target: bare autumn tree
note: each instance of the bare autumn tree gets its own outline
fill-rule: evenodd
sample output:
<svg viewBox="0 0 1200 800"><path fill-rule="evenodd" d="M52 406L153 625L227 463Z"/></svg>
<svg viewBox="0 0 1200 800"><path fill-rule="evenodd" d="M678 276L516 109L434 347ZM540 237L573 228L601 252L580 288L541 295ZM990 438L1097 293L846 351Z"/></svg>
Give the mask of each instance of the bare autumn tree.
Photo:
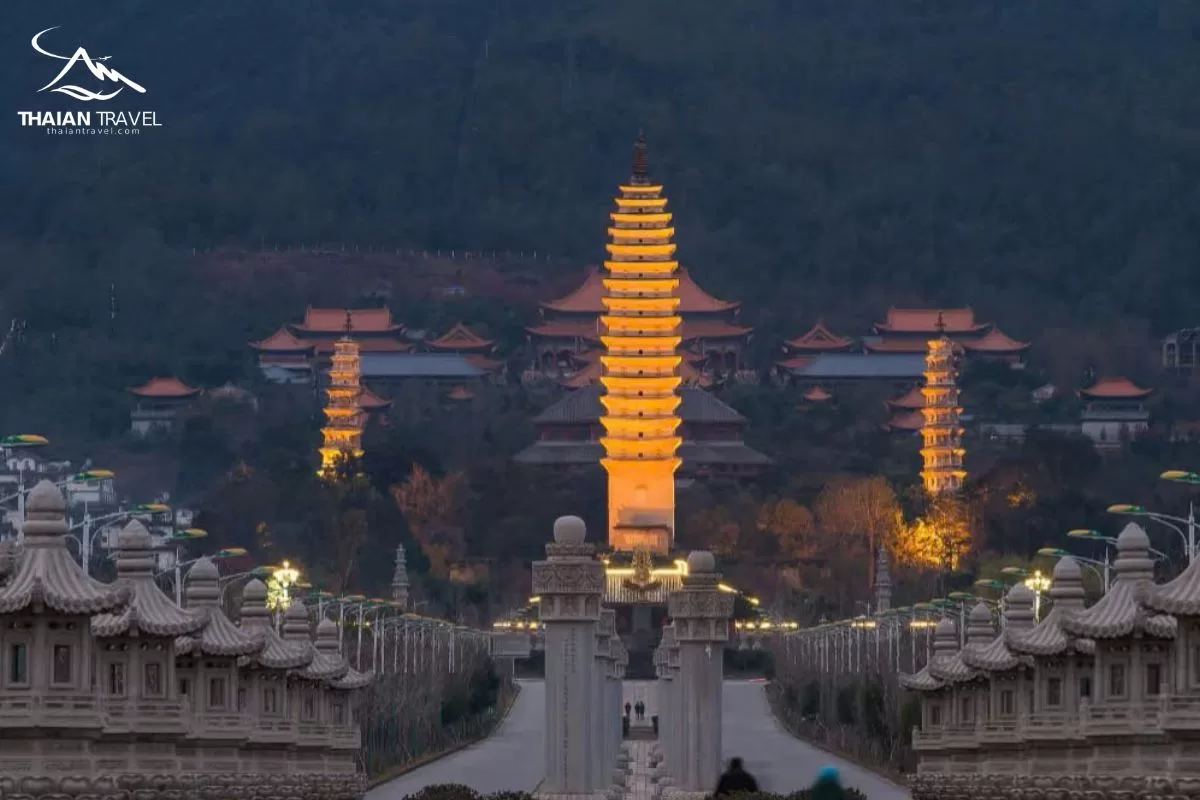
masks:
<svg viewBox="0 0 1200 800"><path fill-rule="evenodd" d="M444 574L451 561L462 555L462 532L458 525L460 493L464 485L464 476L458 472L448 474L439 479L419 465L415 465L406 481L391 488L391 493L415 538L426 552L438 574Z"/></svg>
<svg viewBox="0 0 1200 800"><path fill-rule="evenodd" d="M816 522L820 531L837 536L840 542L858 539L865 545L867 554L868 586L874 586L875 554L877 547L890 545L901 517L899 502L889 482L881 476L860 477L856 476L836 477L826 484L815 503Z"/></svg>

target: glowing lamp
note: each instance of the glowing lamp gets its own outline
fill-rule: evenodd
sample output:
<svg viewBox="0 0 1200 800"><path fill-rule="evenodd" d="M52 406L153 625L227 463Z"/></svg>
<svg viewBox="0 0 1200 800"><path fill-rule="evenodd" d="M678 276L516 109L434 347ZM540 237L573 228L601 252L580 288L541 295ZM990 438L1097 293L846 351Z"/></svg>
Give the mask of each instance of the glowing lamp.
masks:
<svg viewBox="0 0 1200 800"><path fill-rule="evenodd" d="M1110 506L1106 509L1108 513L1134 515L1141 515L1147 513L1145 508L1141 506L1132 504L1115 504Z"/></svg>
<svg viewBox="0 0 1200 800"><path fill-rule="evenodd" d="M1051 557L1067 557L1073 555L1065 550L1060 548L1048 547L1044 547L1037 550L1037 554L1039 555Z"/></svg>
<svg viewBox="0 0 1200 800"><path fill-rule="evenodd" d="M1009 566L1001 569L1001 574L1010 575L1016 577L1023 577L1029 574L1027 570L1021 567Z"/></svg>
<svg viewBox="0 0 1200 800"><path fill-rule="evenodd" d="M229 558L247 555L247 549L240 547L230 547L218 551L214 554L214 558Z"/></svg>
<svg viewBox="0 0 1200 800"><path fill-rule="evenodd" d="M18 434L0 438L0 446L11 448L22 447L31 447L48 445L49 441L46 437L35 434Z"/></svg>
<svg viewBox="0 0 1200 800"><path fill-rule="evenodd" d="M1091 529L1072 529L1067 532L1067 536L1071 538L1101 540L1108 538L1102 532Z"/></svg>

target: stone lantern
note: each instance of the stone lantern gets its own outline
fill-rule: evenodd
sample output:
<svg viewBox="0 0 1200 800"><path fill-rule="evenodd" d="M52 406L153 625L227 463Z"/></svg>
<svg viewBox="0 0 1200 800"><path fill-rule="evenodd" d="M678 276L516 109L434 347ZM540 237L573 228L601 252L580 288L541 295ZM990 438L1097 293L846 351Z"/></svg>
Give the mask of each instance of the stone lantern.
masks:
<svg viewBox="0 0 1200 800"><path fill-rule="evenodd" d="M117 584L130 590L130 601L122 610L94 616L90 625L96 640L96 678L106 713L104 738L96 747L102 750L106 768L115 771L136 769L153 772L177 770L175 739L187 733L189 720L177 690L175 638L199 631L206 623L204 615L178 607L154 582L155 557L150 535L141 522L133 519L118 535Z"/></svg>
<svg viewBox="0 0 1200 800"><path fill-rule="evenodd" d="M264 640L241 629L228 619L220 605L219 573L215 563L202 557L189 570L185 592L187 608L202 615L206 623L198 633L176 639L176 664L180 695L185 696L191 712L191 727L179 749L181 768L184 772L219 774L236 772L239 766L239 749L248 739L252 728L243 709L248 703L240 686L239 659L262 651Z"/></svg>
<svg viewBox="0 0 1200 800"><path fill-rule="evenodd" d="M1025 761L1021 754L1021 739L1019 722L1029 714L1033 705L1032 658L1009 649L1007 635L1019 635L1032 629L1034 620L1034 593L1027 587L1018 582L1007 592L1004 613L1004 634L985 645L970 645L963 648L961 655L963 663L981 673L988 680L979 727L980 755L984 760L980 766L981 771L996 775L1013 774L1020 770Z"/></svg>
<svg viewBox="0 0 1200 800"><path fill-rule="evenodd" d="M327 772L331 774L352 775L356 774L356 759L361 747L361 736L355 695L372 683L374 676L373 672L360 672L347 665L347 672L341 677L330 681L324 689L327 726L331 728L331 754L326 763ZM328 619L324 619L317 625L316 650L330 658L341 659L339 652L339 630L337 624Z"/></svg>
<svg viewBox="0 0 1200 800"><path fill-rule="evenodd" d="M1085 596L1079 564L1071 557L1063 557L1055 566L1049 596L1052 608L1032 630L1005 631L1005 638L1011 651L1031 656L1034 660L1034 679L1033 706L1022 726L1021 735L1028 751L1027 770L1030 774L1086 774L1091 752L1080 735L1078 722L1081 701L1091 696L1094 644L1091 640L1072 636L1063 627L1064 618L1083 611Z"/></svg>
<svg viewBox="0 0 1200 800"><path fill-rule="evenodd" d="M85 575L66 547L65 501L60 490L44 479L29 493L24 526L24 550L0 593L0 776L22 776L55 780L94 773L91 743L101 732L104 717L92 680L93 640L88 626L93 615L122 608L131 596L128 587L98 583Z"/></svg>
<svg viewBox="0 0 1200 800"><path fill-rule="evenodd" d="M308 611L300 601L293 601L287 610L284 620L284 641L307 646L313 657L306 666L293 672L290 685L295 718L298 728L297 748L293 754L293 771L301 773L324 773L327 754L332 744L332 732L328 722L326 683L343 677L349 672L349 666L334 647L332 652L318 650L313 642ZM336 625L332 635L337 636Z"/></svg>
<svg viewBox="0 0 1200 800"><path fill-rule="evenodd" d="M1065 616L1062 627L1072 635L1091 639L1096 643L1091 699L1080 707L1080 728L1091 748L1090 775L1167 774L1169 747L1158 721L1159 706L1172 680L1170 650L1176 631L1176 620L1170 616L1146 612L1138 598L1153 588L1153 567L1148 536L1140 526L1130 522L1117 539L1118 554L1113 566L1115 579L1105 595L1090 608Z"/></svg>
<svg viewBox="0 0 1200 800"><path fill-rule="evenodd" d="M950 730L952 690L949 684L934 676L934 671L956 658L959 648L959 638L954 621L947 617L938 622L934 632L932 653L927 664L915 674L899 676L901 687L918 693L921 711L919 728L912 731L913 748L920 756L918 772L913 781L914 798L932 792L933 787L950 777L953 762L946 750Z"/></svg>
<svg viewBox="0 0 1200 800"><path fill-rule="evenodd" d="M313 650L307 641L300 643L283 640L274 627L267 604L268 590L262 581L253 579L243 587L240 627L248 635L262 640L264 646L257 653L240 659L242 684L246 694L245 712L251 724L252 732L243 754L243 765L253 771L278 774L286 773L288 769L288 753L296 748L298 741L298 724L289 706L288 675L290 671L306 667L313 659Z"/></svg>
<svg viewBox="0 0 1200 800"><path fill-rule="evenodd" d="M1200 734L1200 557L1196 557L1178 577L1165 584L1148 588L1140 600L1147 612L1171 614L1177 621L1177 635L1174 648L1173 663L1160 722L1162 728L1171 741L1171 755L1176 772L1194 775L1200 773L1200 749L1195 745Z"/></svg>

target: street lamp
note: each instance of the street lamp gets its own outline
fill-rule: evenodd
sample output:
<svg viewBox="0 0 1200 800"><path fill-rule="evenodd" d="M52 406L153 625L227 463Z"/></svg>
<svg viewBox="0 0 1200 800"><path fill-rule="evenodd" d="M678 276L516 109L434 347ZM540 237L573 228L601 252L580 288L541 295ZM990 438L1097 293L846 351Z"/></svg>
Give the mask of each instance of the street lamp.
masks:
<svg viewBox="0 0 1200 800"><path fill-rule="evenodd" d="M1196 523L1193 505L1189 509L1189 516L1185 518L1151 511L1140 505L1122 503L1110 505L1106 510L1110 513L1131 516L1145 517L1172 529L1180 535L1187 558L1189 566L1196 554L1196 544L1195 540ZM1178 471L1169 471L1163 475L1173 474ZM1180 525L1188 526L1186 533Z"/></svg>
<svg viewBox="0 0 1200 800"><path fill-rule="evenodd" d="M136 504L128 509L120 510L93 518L86 510L82 521L69 527L67 537L76 541L80 549L80 559L85 575L90 575L90 565L93 542L96 536L103 531L103 527L93 532L93 524L116 521L145 514L154 514L171 510L168 506L158 503ZM81 531L78 537L70 533L77 530Z"/></svg>
<svg viewBox="0 0 1200 800"><path fill-rule="evenodd" d="M1080 556L1064 549L1052 547L1042 547L1037 550L1037 554L1041 556L1059 558L1068 557L1094 571L1102 581L1102 585L1105 591L1109 588L1110 580L1110 563L1107 557L1107 553L1104 561Z"/></svg>
<svg viewBox="0 0 1200 800"><path fill-rule="evenodd" d="M299 583L301 574L299 570L291 566L289 561L284 560L280 566L273 568L267 582L268 595L267 600L267 607L275 611L284 611L290 601L290 592L292 587Z"/></svg>
<svg viewBox="0 0 1200 800"><path fill-rule="evenodd" d="M1034 612L1035 620L1040 620L1040 606L1041 596L1051 588L1051 581L1039 570L1032 571L1019 567L1014 566L1004 568L1001 572L1022 579L1023 585L1034 593Z"/></svg>

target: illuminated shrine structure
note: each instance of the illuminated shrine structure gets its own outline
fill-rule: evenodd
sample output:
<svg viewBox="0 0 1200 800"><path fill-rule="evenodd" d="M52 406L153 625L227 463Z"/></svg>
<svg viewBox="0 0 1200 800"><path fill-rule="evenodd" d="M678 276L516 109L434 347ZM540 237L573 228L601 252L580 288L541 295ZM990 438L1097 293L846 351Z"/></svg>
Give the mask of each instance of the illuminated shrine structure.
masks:
<svg viewBox="0 0 1200 800"><path fill-rule="evenodd" d="M939 319L939 335L929 341L926 358L925 385L920 389L926 403L920 410L923 417L921 432L923 443L921 454L923 460L922 481L927 493L930 497L957 492L962 486L967 473L963 467L962 426L958 384L955 345L944 333Z"/></svg>
<svg viewBox="0 0 1200 800"><path fill-rule="evenodd" d="M328 400L324 412L328 422L322 429L323 445L320 449L322 474L332 475L340 458L358 458L362 456L361 438L364 425L364 412L359 402L363 392L360 379L360 358L358 343L348 335L350 322L347 316L347 334L337 341L335 345L326 393Z"/></svg>

